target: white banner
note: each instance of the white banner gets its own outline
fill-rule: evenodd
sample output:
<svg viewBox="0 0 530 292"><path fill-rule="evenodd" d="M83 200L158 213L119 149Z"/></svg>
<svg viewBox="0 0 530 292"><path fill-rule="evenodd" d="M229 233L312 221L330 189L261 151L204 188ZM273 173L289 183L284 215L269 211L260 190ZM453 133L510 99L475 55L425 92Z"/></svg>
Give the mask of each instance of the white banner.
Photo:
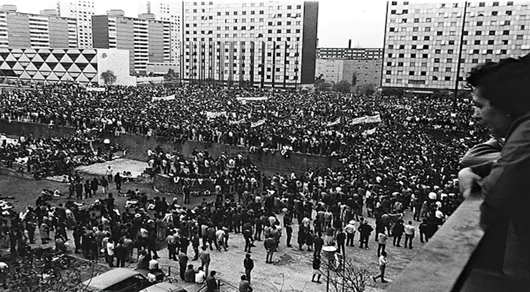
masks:
<svg viewBox="0 0 530 292"><path fill-rule="evenodd" d="M329 122L327 124L328 127L334 126L335 125L340 124L341 120L341 117L338 117L335 121Z"/></svg>
<svg viewBox="0 0 530 292"><path fill-rule="evenodd" d="M268 97L264 96L260 97L237 97L237 100L240 101L255 101L268 100Z"/></svg>
<svg viewBox="0 0 530 292"><path fill-rule="evenodd" d="M376 129L377 128L373 128L373 129L363 131L362 135L365 136L371 135L375 133Z"/></svg>
<svg viewBox="0 0 530 292"><path fill-rule="evenodd" d="M262 119L256 122L252 122L251 124L251 128L257 127L262 125L265 124L266 120L267 119Z"/></svg>
<svg viewBox="0 0 530 292"><path fill-rule="evenodd" d="M93 91L102 92L106 90L105 88L93 87L88 87L87 86L86 91Z"/></svg>
<svg viewBox="0 0 530 292"><path fill-rule="evenodd" d="M355 118L351 120L350 125L360 124L367 123L376 123L381 122L381 119L380 114L378 114L371 116L367 116Z"/></svg>
<svg viewBox="0 0 530 292"><path fill-rule="evenodd" d="M230 125L239 124L245 123L247 121L244 119L240 119L242 120L234 121L229 121L229 123Z"/></svg>
<svg viewBox="0 0 530 292"><path fill-rule="evenodd" d="M175 96L174 94L169 96L163 97L152 97L152 101L167 100L175 100Z"/></svg>
<svg viewBox="0 0 530 292"><path fill-rule="evenodd" d="M226 111L220 112L210 112L209 111L205 112L205 113L208 119L214 119L218 117L226 117L227 115Z"/></svg>

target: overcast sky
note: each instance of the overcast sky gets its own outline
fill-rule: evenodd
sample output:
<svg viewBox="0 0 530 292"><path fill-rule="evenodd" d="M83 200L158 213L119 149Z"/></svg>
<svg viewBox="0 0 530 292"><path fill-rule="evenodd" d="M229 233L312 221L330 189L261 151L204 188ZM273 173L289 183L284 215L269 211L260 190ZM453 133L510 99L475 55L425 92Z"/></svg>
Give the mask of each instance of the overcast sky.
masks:
<svg viewBox="0 0 530 292"><path fill-rule="evenodd" d="M386 0L320 0L319 5L318 36L319 40L318 47L347 47L349 38L352 40L352 46L367 47L375 48L383 46L385 16L386 10ZM131 0L95 0L96 14L105 14L107 10L114 9L124 9L126 16L137 17L138 13L138 3L145 3L145 1ZM0 0L0 4L16 4L19 12L38 13L43 9L56 7L56 1L38 0ZM444 0L426 0L420 1L416 0L411 2L444 2ZM463 0L452 0L449 2L463 2ZM244 2L240 0L225 0L232 2L236 1Z"/></svg>

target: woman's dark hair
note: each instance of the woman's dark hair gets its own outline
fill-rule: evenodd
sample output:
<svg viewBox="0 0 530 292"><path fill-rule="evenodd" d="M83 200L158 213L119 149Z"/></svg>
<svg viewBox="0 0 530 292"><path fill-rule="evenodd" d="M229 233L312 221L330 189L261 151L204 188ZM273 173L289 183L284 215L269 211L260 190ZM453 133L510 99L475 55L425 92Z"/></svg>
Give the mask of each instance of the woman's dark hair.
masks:
<svg viewBox="0 0 530 292"><path fill-rule="evenodd" d="M491 106L497 109L515 119L516 119L530 112L530 54L523 57L502 59L498 62L490 62L476 67L472 69L467 79L469 85L476 88L480 88L481 97L490 101Z"/></svg>

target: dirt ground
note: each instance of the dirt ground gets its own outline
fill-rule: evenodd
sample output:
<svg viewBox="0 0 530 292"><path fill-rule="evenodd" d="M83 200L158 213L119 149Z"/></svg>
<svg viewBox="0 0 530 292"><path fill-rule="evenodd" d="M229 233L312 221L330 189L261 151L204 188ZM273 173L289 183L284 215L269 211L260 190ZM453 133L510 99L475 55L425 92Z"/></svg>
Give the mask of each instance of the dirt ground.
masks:
<svg viewBox="0 0 530 292"><path fill-rule="evenodd" d="M252 250L252 257L256 265L252 273L252 284L254 291L319 292L327 290L325 281L321 284L311 282L312 266L312 252L305 250L299 251L296 244L297 238L298 225L294 224L293 229L292 248L286 247L286 238L283 234L278 252L274 254L275 263L266 265L265 260L266 253L262 241L255 241L256 246ZM217 277L227 282L220 291L235 291L241 275L244 274L243 261L245 256L244 247L244 240L241 234L230 233L229 250L220 252L215 250L211 252L212 262L209 270L217 270ZM0 196L13 196L12 202L18 211L22 211L28 204L34 205L37 198L43 188L54 190L58 189L64 194L68 194L68 184L53 181L29 179L0 175ZM408 249L392 246L392 238L388 238L387 249L389 261L386 272L389 283L373 282L370 278L366 291L384 291L389 284L404 268L423 245L416 236L413 244L415 249ZM358 234L356 234L356 247L346 247L346 258L354 261L369 270L371 275L377 275L379 271L377 261L377 244L374 240L374 233L370 238L369 249L359 249L358 244ZM128 182L123 184L122 191L138 189L142 192L146 192L150 197L158 196L165 197L169 202L175 195L155 192L151 185ZM167 248L158 252L161 257L159 261L162 267L167 272L169 268L172 274L178 274L178 263L168 259ZM93 198L77 201L89 206L94 200L107 196L99 191ZM83 179L90 179L94 174L100 176L99 170L106 169L106 165L97 167L98 171L91 174L82 173ZM202 201L204 197L192 197L190 207L197 205ZM50 202L54 205L66 202L67 195ZM116 206L123 206L125 202L125 197L116 197ZM197 285L188 285L187 289L191 292L198 289ZM410 221L412 216L409 210L405 215L405 221ZM115 184L111 184L109 191L116 194ZM375 227L374 218L367 218L371 225ZM188 252L191 259L193 252L191 247ZM199 261L189 261L197 267ZM413 222L417 228L419 222ZM120 169L113 165L114 170ZM205 197L209 200L215 197ZM178 195L179 203L182 198ZM134 263L129 267L135 267ZM278 214L279 219L282 215Z"/></svg>

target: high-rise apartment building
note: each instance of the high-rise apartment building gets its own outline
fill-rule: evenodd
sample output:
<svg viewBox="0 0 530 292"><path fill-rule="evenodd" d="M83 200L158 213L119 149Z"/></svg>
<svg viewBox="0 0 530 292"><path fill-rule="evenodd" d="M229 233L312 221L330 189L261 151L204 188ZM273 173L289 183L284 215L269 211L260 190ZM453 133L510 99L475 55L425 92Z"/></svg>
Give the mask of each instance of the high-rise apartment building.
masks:
<svg viewBox="0 0 530 292"><path fill-rule="evenodd" d="M58 15L52 11L44 11L40 14L19 13L15 5L5 5L0 8L0 47L7 48L32 48L36 49L43 48L77 48L76 35L75 19L56 16Z"/></svg>
<svg viewBox="0 0 530 292"><path fill-rule="evenodd" d="M139 14L150 13L154 15L156 20L168 21L170 25L171 48L170 53L170 63L180 64L181 44L181 35L182 1L171 1L157 0L155 1L148 1L141 4L138 9Z"/></svg>
<svg viewBox="0 0 530 292"><path fill-rule="evenodd" d="M392 1L387 3L387 8L382 77L382 87L397 88L446 89L465 88L467 73L474 67L482 63L524 55L530 52L530 3L516 3L512 1L498 1L454 3L454 2L419 4L406 1Z"/></svg>
<svg viewBox="0 0 530 292"><path fill-rule="evenodd" d="M77 31L77 44L78 48L92 48L93 41L92 40L92 17L95 13L94 1L88 0L66 0L57 3L57 8L59 12L60 16L74 18L76 19Z"/></svg>
<svg viewBox="0 0 530 292"><path fill-rule="evenodd" d="M291 1L257 1L239 2L203 1L184 1L182 25L182 46L181 75L183 79L193 81L217 81L261 86L286 87L294 87L298 84L314 83L316 54L318 11L318 2Z"/></svg>
<svg viewBox="0 0 530 292"><path fill-rule="evenodd" d="M166 21L161 21L155 20L153 16L145 14L138 18L125 17L122 10L107 11L107 15L93 15L92 20L93 38L94 48L112 48L129 50L130 64L130 69L132 74L138 74L145 72L147 63L156 63L169 62L170 58L171 42L170 23Z"/></svg>
<svg viewBox="0 0 530 292"><path fill-rule="evenodd" d="M363 60L372 59L382 59L383 48L317 48L317 59L365 59Z"/></svg>
<svg viewBox="0 0 530 292"><path fill-rule="evenodd" d="M335 83L345 80L355 86L362 86L366 84L371 84L376 87L380 86L380 80L381 76L380 72L382 63L382 59L372 58L366 58L360 57L358 58L317 58L316 63L316 77L324 79L326 82Z"/></svg>

